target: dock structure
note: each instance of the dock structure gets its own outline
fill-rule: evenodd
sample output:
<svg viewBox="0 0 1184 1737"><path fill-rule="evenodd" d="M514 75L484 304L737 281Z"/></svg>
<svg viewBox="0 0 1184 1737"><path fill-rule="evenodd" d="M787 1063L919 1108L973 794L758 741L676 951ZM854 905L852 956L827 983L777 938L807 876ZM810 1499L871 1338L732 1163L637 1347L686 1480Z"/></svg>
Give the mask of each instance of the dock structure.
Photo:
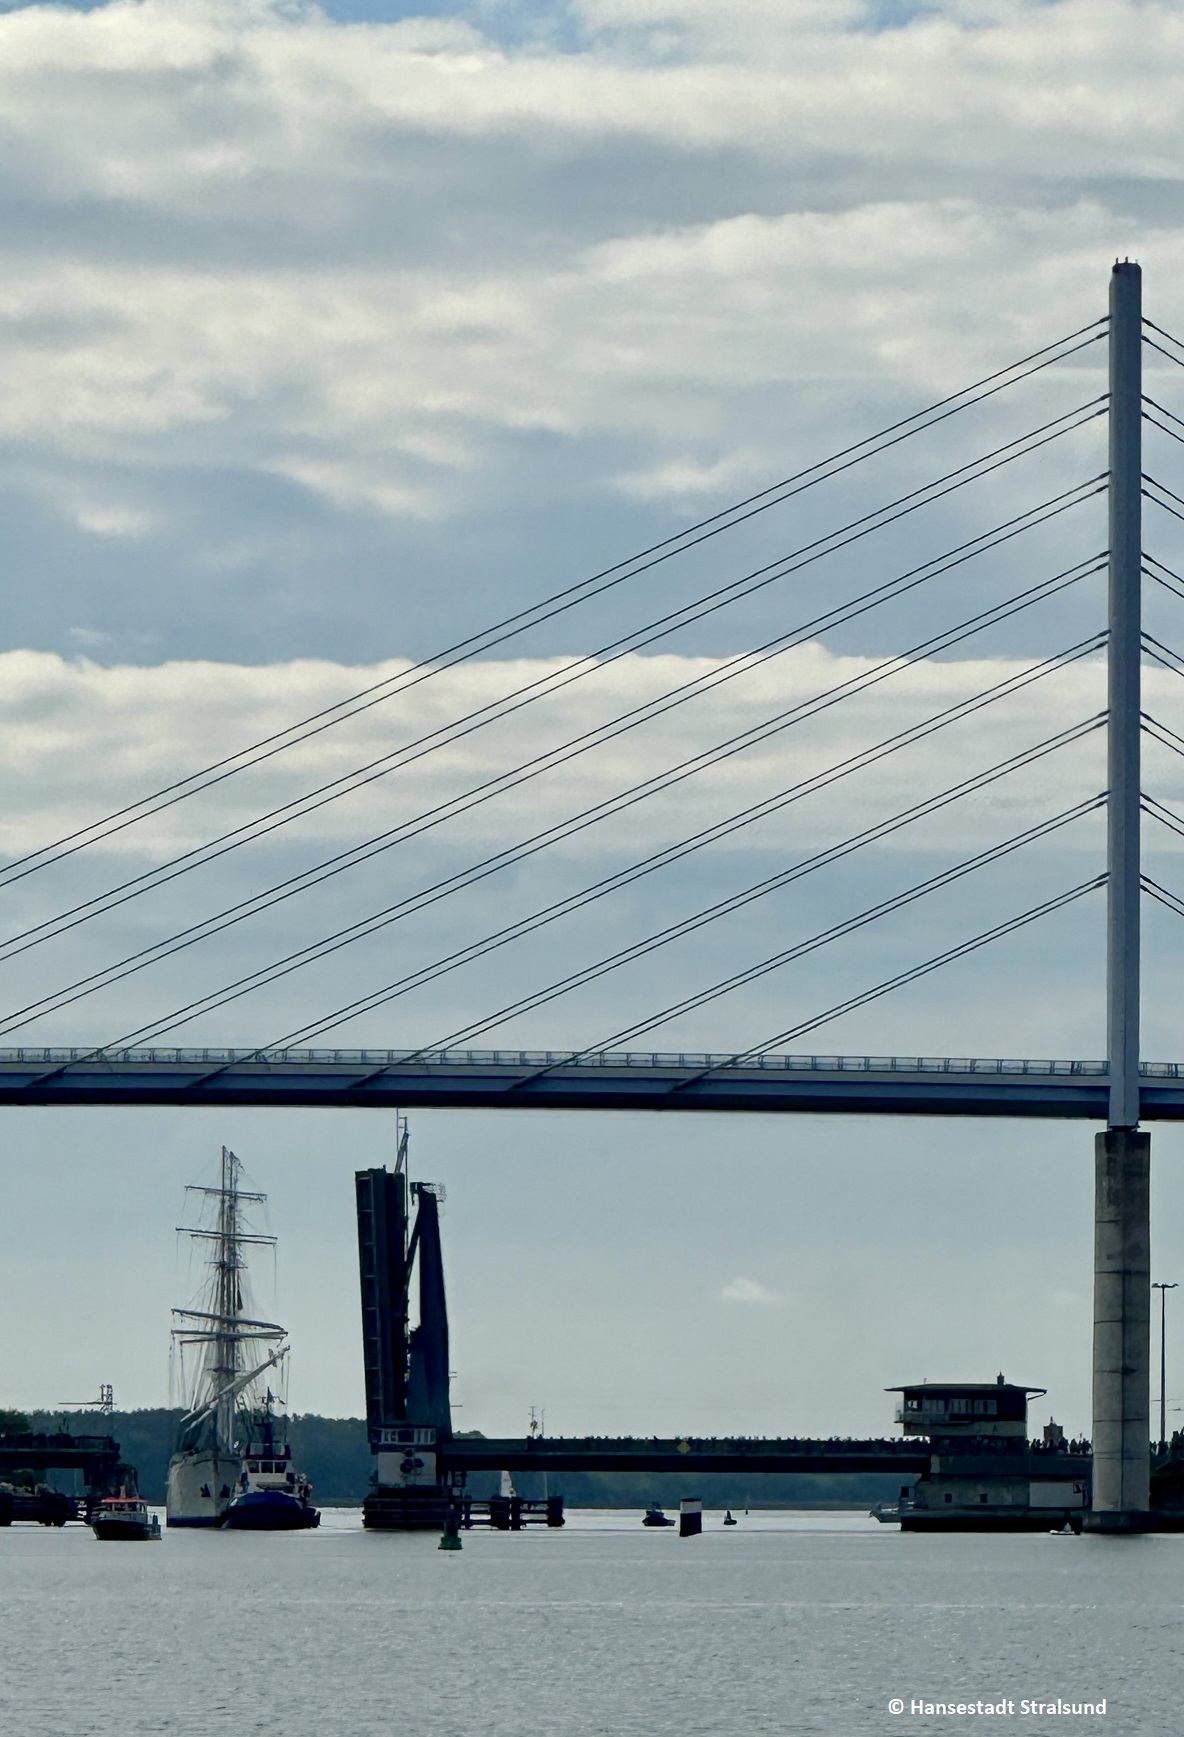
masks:
<svg viewBox="0 0 1184 1737"><path fill-rule="evenodd" d="M936 1435L931 1439L707 1438L455 1438L440 1452L440 1463L455 1473L503 1470L516 1473L632 1472L654 1474L727 1474L757 1477L773 1474L884 1474L909 1479L891 1515L906 1530L1043 1530L1068 1524L1079 1528L1089 1497L1092 1456L1026 1441L968 1440Z"/></svg>
<svg viewBox="0 0 1184 1737"><path fill-rule="evenodd" d="M110 1436L76 1435L63 1432L24 1432L0 1436L0 1485L20 1474L68 1470L81 1471L85 1490L81 1497L53 1491L27 1492L17 1489L0 1490L0 1526L11 1524L13 1520L29 1519L60 1526L70 1519L85 1519L92 1505L104 1496L116 1493L122 1486L136 1488L136 1470L123 1461L119 1442Z"/></svg>

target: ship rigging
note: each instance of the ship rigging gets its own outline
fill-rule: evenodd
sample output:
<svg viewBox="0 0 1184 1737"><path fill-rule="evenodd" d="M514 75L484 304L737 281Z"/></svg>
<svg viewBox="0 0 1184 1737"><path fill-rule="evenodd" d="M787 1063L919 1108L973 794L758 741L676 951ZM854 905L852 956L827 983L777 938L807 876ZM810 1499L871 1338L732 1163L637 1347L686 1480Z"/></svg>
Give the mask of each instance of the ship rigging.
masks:
<svg viewBox="0 0 1184 1737"><path fill-rule="evenodd" d="M265 1204L266 1196L242 1188L242 1163L230 1149L222 1147L219 1185L187 1187L186 1193L199 1199L201 1223L178 1227L178 1232L205 1248L205 1277L195 1306L173 1309L172 1345L179 1362L187 1409L181 1420L168 1474L167 1519L170 1526L209 1527L222 1525L243 1487L243 1456L251 1441L255 1413L262 1398L256 1390L263 1374L282 1366L289 1351L284 1327L257 1316L250 1301L246 1253L252 1246L275 1247L276 1237L247 1228L247 1211Z"/></svg>

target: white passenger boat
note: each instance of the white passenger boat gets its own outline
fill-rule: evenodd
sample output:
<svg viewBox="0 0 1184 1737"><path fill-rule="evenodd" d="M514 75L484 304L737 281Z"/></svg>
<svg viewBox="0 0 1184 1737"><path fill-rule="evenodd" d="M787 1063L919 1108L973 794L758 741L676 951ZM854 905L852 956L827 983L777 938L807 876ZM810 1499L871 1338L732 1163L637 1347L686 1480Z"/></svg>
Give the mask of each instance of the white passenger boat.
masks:
<svg viewBox="0 0 1184 1737"><path fill-rule="evenodd" d="M144 1499L137 1495L129 1495L125 1492L119 1496L103 1498L91 1512L89 1524L99 1540L146 1541L161 1540L161 1529L159 1519L151 1513Z"/></svg>

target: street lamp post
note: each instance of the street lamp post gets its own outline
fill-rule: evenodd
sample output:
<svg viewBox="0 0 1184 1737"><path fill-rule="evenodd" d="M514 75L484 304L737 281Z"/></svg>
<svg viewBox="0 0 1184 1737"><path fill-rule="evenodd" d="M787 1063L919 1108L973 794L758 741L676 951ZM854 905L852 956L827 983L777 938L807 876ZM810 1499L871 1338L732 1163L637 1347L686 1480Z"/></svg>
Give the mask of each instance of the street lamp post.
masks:
<svg viewBox="0 0 1184 1737"><path fill-rule="evenodd" d="M1166 1439L1166 1293L1168 1289L1178 1288L1178 1283L1154 1283L1151 1288L1160 1290L1161 1294L1160 1421L1159 1441L1162 1447Z"/></svg>

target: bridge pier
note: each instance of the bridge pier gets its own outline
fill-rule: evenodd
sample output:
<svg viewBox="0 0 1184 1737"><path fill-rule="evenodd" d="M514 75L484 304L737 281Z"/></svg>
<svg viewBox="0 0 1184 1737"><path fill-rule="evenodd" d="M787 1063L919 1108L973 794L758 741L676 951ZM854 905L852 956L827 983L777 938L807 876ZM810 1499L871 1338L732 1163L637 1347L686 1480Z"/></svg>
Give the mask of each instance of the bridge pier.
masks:
<svg viewBox="0 0 1184 1737"><path fill-rule="evenodd" d="M1093 1366L1093 1497L1085 1528L1098 1532L1139 1532L1151 1529L1150 1500L1150 1134L1134 1129L1111 1128L1095 1137L1095 1256Z"/></svg>
<svg viewBox="0 0 1184 1737"><path fill-rule="evenodd" d="M1141 270L1135 262L1116 262L1111 276L1109 318L1108 794L1107 807L1107 994L1108 1130L1096 1137L1093 1381L1093 1507L1085 1523L1092 1531L1133 1532L1150 1530L1150 1135L1140 1132L1140 837L1141 803L1142 366Z"/></svg>

